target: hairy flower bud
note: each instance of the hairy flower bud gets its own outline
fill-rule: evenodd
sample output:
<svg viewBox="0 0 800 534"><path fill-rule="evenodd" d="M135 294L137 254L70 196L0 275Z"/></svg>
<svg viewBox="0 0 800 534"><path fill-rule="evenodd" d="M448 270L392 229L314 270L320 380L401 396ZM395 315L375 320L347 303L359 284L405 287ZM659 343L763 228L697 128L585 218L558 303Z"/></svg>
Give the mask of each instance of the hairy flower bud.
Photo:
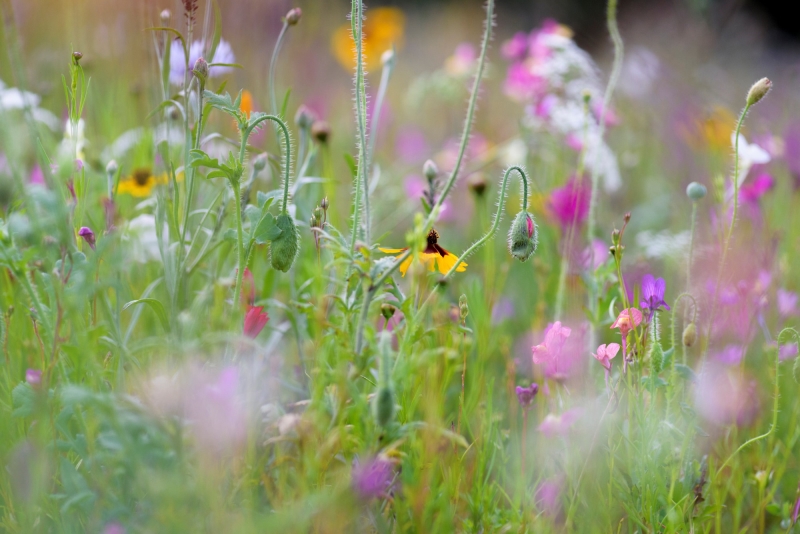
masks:
<svg viewBox="0 0 800 534"><path fill-rule="evenodd" d="M423 173L428 182L431 182L435 180L439 173L438 167L432 160L428 159L423 165Z"/></svg>
<svg viewBox="0 0 800 534"><path fill-rule="evenodd" d="M664 362L664 352L659 341L654 340L651 351L650 355L651 361L651 371L655 377L658 373L662 370Z"/></svg>
<svg viewBox="0 0 800 534"><path fill-rule="evenodd" d="M302 16L302 11L299 7L297 8L293 8L288 12L284 18L285 23L288 25L293 26L298 24Z"/></svg>
<svg viewBox="0 0 800 534"><path fill-rule="evenodd" d="M316 119L316 115L311 109L304 105L300 105L295 115L295 122L300 129L306 130L311 128L314 123Z"/></svg>
<svg viewBox="0 0 800 534"><path fill-rule="evenodd" d="M693 322L688 325L685 328L682 335L682 341L684 346L689 347L693 346L697 339L697 330L696 326Z"/></svg>
<svg viewBox="0 0 800 534"><path fill-rule="evenodd" d="M508 241L509 251L511 255L521 261L525 261L536 251L538 243L538 231L532 215L526 211L521 211L516 217L510 228L508 236Z"/></svg>
<svg viewBox="0 0 800 534"><path fill-rule="evenodd" d="M255 171L258 172L262 171L266 167L267 163L268 157L266 153L260 153L253 161L253 166Z"/></svg>
<svg viewBox="0 0 800 534"><path fill-rule="evenodd" d="M198 58L193 67L193 72L195 76L199 79L201 83L205 83L205 81L209 75L209 68L208 64L203 57Z"/></svg>
<svg viewBox="0 0 800 534"><path fill-rule="evenodd" d="M686 192L687 196L693 201L698 201L705 197L707 193L707 188L703 185L697 182L691 182L687 187Z"/></svg>
<svg viewBox="0 0 800 534"><path fill-rule="evenodd" d="M290 215L283 213L276 218L276 226L281 230L281 234L277 238L271 242L270 252L272 268L286 273L291 267L298 252L298 238L296 226Z"/></svg>
<svg viewBox="0 0 800 534"><path fill-rule="evenodd" d="M761 100L769 91L772 87L772 82L766 77L759 80L753 84L748 93L746 99L747 106L752 106Z"/></svg>

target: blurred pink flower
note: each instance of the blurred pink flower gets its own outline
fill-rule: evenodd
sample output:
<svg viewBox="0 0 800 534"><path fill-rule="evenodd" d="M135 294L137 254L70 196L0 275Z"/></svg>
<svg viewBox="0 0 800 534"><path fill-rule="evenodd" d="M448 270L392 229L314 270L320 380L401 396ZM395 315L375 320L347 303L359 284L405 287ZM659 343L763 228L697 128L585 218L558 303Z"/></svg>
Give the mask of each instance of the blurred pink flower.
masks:
<svg viewBox="0 0 800 534"><path fill-rule="evenodd" d="M751 204L757 204L760 198L775 186L775 180L769 173L761 173L753 179L743 184L742 185L739 190L739 197L741 202Z"/></svg>
<svg viewBox="0 0 800 534"><path fill-rule="evenodd" d="M582 256L580 259L580 263L583 269L589 271L595 271L600 267L605 264L609 257L609 248L607 243L599 239L594 239L589 247L583 250Z"/></svg>
<svg viewBox="0 0 800 534"><path fill-rule="evenodd" d="M193 375L187 385L184 401L184 408L187 419L191 422L191 429L200 447L208 452L220 453L242 444L246 435L246 416L238 396L239 384L239 373L237 367L225 367L216 376L208 371L201 371Z"/></svg>
<svg viewBox="0 0 800 534"><path fill-rule="evenodd" d="M564 186L554 189L551 193L548 202L548 206L551 212L555 217L558 223L565 229L569 227L574 223L579 225L585 221L588 215L590 195L591 194L590 187L588 180L579 180L573 175Z"/></svg>
<svg viewBox="0 0 800 534"><path fill-rule="evenodd" d="M779 357L780 361L784 361L793 358L798 355L798 345L795 341L794 342L781 345L779 351Z"/></svg>
<svg viewBox="0 0 800 534"><path fill-rule="evenodd" d="M557 476L545 480L539 484L534 496L534 501L538 509L552 518L558 517L562 512L562 507L561 498L563 491L563 477Z"/></svg>
<svg viewBox="0 0 800 534"><path fill-rule="evenodd" d="M505 59L513 61L519 61L523 59L527 53L528 43L528 35L523 32L517 32L512 38L504 42L501 49L501 53L504 58Z"/></svg>
<svg viewBox="0 0 800 534"><path fill-rule="evenodd" d="M42 371L40 370L32 369L28 368L26 372L25 378L27 383L32 386L37 386L41 383Z"/></svg>
<svg viewBox="0 0 800 534"><path fill-rule="evenodd" d="M186 71L186 66L183 46L180 41L176 39L172 42L170 54L170 74L169 79L170 83L177 85L183 85ZM213 59L207 63L221 63L230 64L235 63L235 57L229 43L223 39L219 41ZM189 74L191 77L191 70L198 59L204 55L205 45L205 41L199 40L191 43L189 51ZM234 67L220 66L214 66L209 69L209 76L214 77L219 76L232 71Z"/></svg>
<svg viewBox="0 0 800 534"><path fill-rule="evenodd" d="M746 353L747 347L742 345L730 344L723 349L710 354L711 359L722 364L729 365L738 365L744 357Z"/></svg>
<svg viewBox="0 0 800 534"><path fill-rule="evenodd" d="M408 127L403 127L397 134L395 142L395 151L400 160L404 163L409 164L418 164L424 161L428 151L428 146L423 132L419 129Z"/></svg>
<svg viewBox="0 0 800 534"><path fill-rule="evenodd" d="M104 527L103 534L126 534L126 530L121 524L114 522L109 523Z"/></svg>
<svg viewBox="0 0 800 534"><path fill-rule="evenodd" d="M798 295L795 293L787 291L783 289L778 289L776 294L777 298L777 307L780 315L786 317L797 314Z"/></svg>
<svg viewBox="0 0 800 534"><path fill-rule="evenodd" d="M532 347L532 359L534 364L546 364L558 359L565 344L567 339L571 333L571 329L563 326L560 321L556 321L547 329L544 342Z"/></svg>
<svg viewBox="0 0 800 534"><path fill-rule="evenodd" d="M44 175L42 170L40 166L36 164L31 171L29 178L29 184L34 185L45 185Z"/></svg>
<svg viewBox="0 0 800 534"><path fill-rule="evenodd" d="M506 297L502 297L493 306L491 314L491 320L492 324L498 324L505 320L514 316L514 308L513 301Z"/></svg>
<svg viewBox="0 0 800 534"><path fill-rule="evenodd" d="M449 74L455 76L463 76L471 73L476 63L477 55L475 46L468 42L457 45L453 55L447 58L445 62L445 71Z"/></svg>
<svg viewBox="0 0 800 534"><path fill-rule="evenodd" d="M534 73L528 61L515 63L509 66L504 86L504 91L506 95L513 100L519 102L527 102L535 99L539 99L543 94L547 87L547 83L546 79L539 75Z"/></svg>
<svg viewBox="0 0 800 534"><path fill-rule="evenodd" d="M267 313L263 312L264 306L249 306L244 319L243 332L245 336L255 339L263 329L269 320L269 317Z"/></svg>
<svg viewBox="0 0 800 534"><path fill-rule="evenodd" d="M517 386L515 390L519 403L522 407L527 408L531 404L539 390L539 386L535 383L531 383L530 387Z"/></svg>
<svg viewBox="0 0 800 534"><path fill-rule="evenodd" d="M784 133L784 156L787 167L795 180L795 188L800 187L800 121L794 121L787 129Z"/></svg>
<svg viewBox="0 0 800 534"><path fill-rule="evenodd" d="M564 412L560 415L548 414L542 421L537 429L548 438L558 435L563 436L567 434L575 422L580 419L583 411L579 408L573 408Z"/></svg>
<svg viewBox="0 0 800 534"><path fill-rule="evenodd" d="M758 397L757 384L754 380L747 379L738 368L730 368L726 366L708 362L700 373L695 389L695 403L698 413L706 420L718 426L734 424L741 426L745 426L753 422L760 410L760 402Z"/></svg>
<svg viewBox="0 0 800 534"><path fill-rule="evenodd" d="M384 496L391 490L392 482L394 478L394 467L391 462L379 457L361 463L355 462L352 472L352 482L353 488L360 497L365 500Z"/></svg>

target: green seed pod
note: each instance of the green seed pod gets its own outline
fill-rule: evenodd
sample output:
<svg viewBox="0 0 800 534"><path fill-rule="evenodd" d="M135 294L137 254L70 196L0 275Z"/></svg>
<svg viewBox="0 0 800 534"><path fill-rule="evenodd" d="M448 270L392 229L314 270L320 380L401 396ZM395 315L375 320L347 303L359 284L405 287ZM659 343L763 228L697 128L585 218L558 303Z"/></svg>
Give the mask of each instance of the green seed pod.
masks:
<svg viewBox="0 0 800 534"><path fill-rule="evenodd" d="M466 295L462 294L459 299L459 317L462 322L465 320L469 313L469 309Z"/></svg>
<svg viewBox="0 0 800 534"><path fill-rule="evenodd" d="M270 251L271 257L271 263L274 269L284 272L287 272L291 267L298 252L298 240L297 229L290 215L283 213L276 218L276 226L281 230L281 234L272 242Z"/></svg>
<svg viewBox="0 0 800 534"><path fill-rule="evenodd" d="M509 252L514 257L523 262L527 260L536 250L538 243L538 232L532 215L526 211L522 211L516 217L510 228L508 239Z"/></svg>
<svg viewBox="0 0 800 534"><path fill-rule="evenodd" d="M691 323L687 326L686 326L682 335L682 341L684 346L689 347L693 346L697 339L697 331L696 327L694 323Z"/></svg>
<svg viewBox="0 0 800 534"><path fill-rule="evenodd" d="M653 375L656 375L662 370L664 361L664 353L659 341L654 341L652 347L650 356L651 358L651 368Z"/></svg>
<svg viewBox="0 0 800 534"><path fill-rule="evenodd" d="M703 185L697 182L691 182L687 187L686 192L687 196L693 201L698 201L705 197L707 193L707 188Z"/></svg>

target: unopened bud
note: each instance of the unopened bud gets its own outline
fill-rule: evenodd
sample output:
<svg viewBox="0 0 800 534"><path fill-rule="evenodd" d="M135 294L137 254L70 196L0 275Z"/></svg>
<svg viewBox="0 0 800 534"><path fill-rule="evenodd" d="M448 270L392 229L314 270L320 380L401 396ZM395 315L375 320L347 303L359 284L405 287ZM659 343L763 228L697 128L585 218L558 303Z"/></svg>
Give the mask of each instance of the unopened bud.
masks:
<svg viewBox="0 0 800 534"><path fill-rule="evenodd" d="M394 62L395 54L394 49L387 49L381 56L381 64L384 66L390 65Z"/></svg>
<svg viewBox="0 0 800 534"><path fill-rule="evenodd" d="M691 182L687 187L686 192L687 196L693 201L698 201L705 197L707 193L707 188L703 185L697 182Z"/></svg>
<svg viewBox="0 0 800 534"><path fill-rule="evenodd" d="M322 208L318 206L314 210L313 215L319 219L323 218L322 217Z"/></svg>
<svg viewBox="0 0 800 534"><path fill-rule="evenodd" d="M163 24L165 24L169 23L171 17L171 13L169 9L164 9L160 14L160 18Z"/></svg>
<svg viewBox="0 0 800 534"><path fill-rule="evenodd" d="M387 321L392 318L396 311L396 307L388 303L383 303L380 309L382 315Z"/></svg>
<svg viewBox="0 0 800 534"><path fill-rule="evenodd" d="M433 182L436 178L438 176L439 172L437 165L432 160L428 159L423 165L423 173L425 177L429 182Z"/></svg>
<svg viewBox="0 0 800 534"><path fill-rule="evenodd" d="M270 252L272 268L286 273L291 267L298 252L298 238L296 225L290 215L283 213L276 218L276 226L281 230L281 234L277 238L271 242Z"/></svg>
<svg viewBox="0 0 800 534"><path fill-rule="evenodd" d="M108 163L106 167L106 173L110 175L112 175L116 174L118 170L118 166L117 162L113 159L108 162Z"/></svg>
<svg viewBox="0 0 800 534"><path fill-rule="evenodd" d="M327 210L329 207L329 201L327 197L323 197L323 198L320 202L320 207L321 207L323 211L327 211Z"/></svg>
<svg viewBox="0 0 800 534"><path fill-rule="evenodd" d="M612 232L612 243L617 244L619 243L620 237L620 231L616 229L615 228Z"/></svg>
<svg viewBox="0 0 800 534"><path fill-rule="evenodd" d="M516 217L511 226L509 231L508 240L509 251L513 257L524 262L536 251L538 243L538 232L532 215L526 211L521 211Z"/></svg>
<svg viewBox="0 0 800 534"><path fill-rule="evenodd" d="M293 8L288 12L284 18L285 23L288 25L293 26L298 24L302 16L302 11L299 7L297 8Z"/></svg>
<svg viewBox="0 0 800 534"><path fill-rule="evenodd" d="M72 56L75 63L77 65L82 58L83 56L82 52L76 51L72 53Z"/></svg>
<svg viewBox="0 0 800 534"><path fill-rule="evenodd" d="M631 218L631 214L630 212L626 212L624 216L624 222L625 224L629 223L629 222Z"/></svg>
<svg viewBox="0 0 800 534"><path fill-rule="evenodd" d="M90 228L86 227L81 227L78 234L93 250L95 249L96 237L94 233Z"/></svg>
<svg viewBox="0 0 800 534"><path fill-rule="evenodd" d="M664 352L659 341L655 341L652 346L651 355L650 353L651 361L651 371L655 377L658 373L662 370L664 361Z"/></svg>
<svg viewBox="0 0 800 534"><path fill-rule="evenodd" d="M205 83L205 81L208 77L209 73L209 69L208 64L204 58L200 57L196 61L193 67L193 72L195 76L199 79L201 83Z"/></svg>
<svg viewBox="0 0 800 534"><path fill-rule="evenodd" d="M255 171L258 172L262 171L266 167L267 163L268 157L266 153L260 153L253 161L253 166Z"/></svg>
<svg viewBox="0 0 800 534"><path fill-rule="evenodd" d="M746 98L746 102L748 106L751 106L763 99L772 87L772 82L766 77L755 82L749 91Z"/></svg>
<svg viewBox="0 0 800 534"><path fill-rule="evenodd" d="M694 345L697 339L697 328L693 322L688 325L685 328L682 335L682 341L684 346L689 347Z"/></svg>
<svg viewBox="0 0 800 534"><path fill-rule="evenodd" d="M465 294L462 294L459 298L459 316L461 321L464 322L469 313L469 310L467 302L467 298Z"/></svg>
<svg viewBox="0 0 800 534"><path fill-rule="evenodd" d="M313 214L310 218L309 226L312 228L315 228L319 227L319 219L314 215Z"/></svg>
<svg viewBox="0 0 800 534"><path fill-rule="evenodd" d="M483 196L487 188L487 183L485 178L482 173L475 173L469 177L468 182L468 186L472 192L476 194L479 197Z"/></svg>
<svg viewBox="0 0 800 534"><path fill-rule="evenodd" d="M314 123L316 119L316 115L311 109L304 105L300 105L295 115L295 122L300 129L306 130L310 128Z"/></svg>
<svg viewBox="0 0 800 534"><path fill-rule="evenodd" d="M331 133L331 129L329 124L324 121L318 120L313 123L311 129L311 133L313 138L319 142L323 144L327 142L329 138Z"/></svg>

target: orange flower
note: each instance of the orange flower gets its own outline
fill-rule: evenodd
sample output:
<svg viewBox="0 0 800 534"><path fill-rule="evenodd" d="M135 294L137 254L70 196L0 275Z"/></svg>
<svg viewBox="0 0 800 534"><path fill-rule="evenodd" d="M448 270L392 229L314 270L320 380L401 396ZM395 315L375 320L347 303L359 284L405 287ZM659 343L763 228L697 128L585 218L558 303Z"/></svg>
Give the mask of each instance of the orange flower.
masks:
<svg viewBox="0 0 800 534"><path fill-rule="evenodd" d="M444 275L458 262L458 257L449 252L438 244L439 234L435 229L431 229L427 237L427 246L422 252L419 257L419 261L428 267L429 271L437 270ZM402 263L399 267L400 274L404 277L413 260L414 255L409 255ZM379 248L380 251L389 254L396 254L400 257L408 248L399 249ZM455 272L462 272L466 271L467 263L461 262Z"/></svg>
<svg viewBox="0 0 800 534"><path fill-rule="evenodd" d="M703 147L719 152L729 152L731 145L731 133L735 128L737 120L735 116L726 108L718 106L700 120L696 120L694 124L682 132L685 139L689 145Z"/></svg>
<svg viewBox="0 0 800 534"><path fill-rule="evenodd" d="M249 118L251 113L254 109L254 103L252 95L249 90L243 90L242 92L240 104L239 109Z"/></svg>
<svg viewBox="0 0 800 534"><path fill-rule="evenodd" d="M396 8L388 7L369 9L363 23L363 52L366 70L377 67L380 63L381 55L392 47L401 48L403 44L405 17L402 11ZM351 33L351 27L349 23L339 27L333 34L331 44L333 54L343 67L348 70L355 68L355 45Z"/></svg>

